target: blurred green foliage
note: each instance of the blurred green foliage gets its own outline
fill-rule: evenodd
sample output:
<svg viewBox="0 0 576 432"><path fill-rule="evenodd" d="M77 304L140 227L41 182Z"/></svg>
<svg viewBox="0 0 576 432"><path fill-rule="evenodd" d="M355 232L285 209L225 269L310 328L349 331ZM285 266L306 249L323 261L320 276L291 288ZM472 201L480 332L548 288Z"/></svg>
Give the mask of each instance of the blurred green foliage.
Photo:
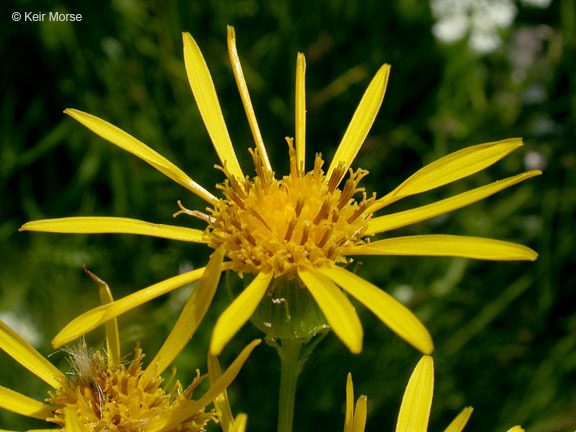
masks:
<svg viewBox="0 0 576 432"><path fill-rule="evenodd" d="M350 2L342 0L304 2L135 0L89 1L12 0L3 3L0 31L2 97L0 104L0 310L2 319L30 328L26 336L53 361L66 369L66 354L53 351L48 341L73 317L97 304L97 288L81 271L82 263L110 284L117 298L179 273L179 268L204 266L209 250L205 247L134 236L73 236L16 232L21 223L34 219L79 215L123 216L170 224L179 198L189 208L203 208L202 202L141 161L110 145L62 114L63 108L76 107L111 121L165 155L212 192L223 175L212 167L217 160L185 79L180 32L191 31L208 61L239 159L248 173L251 137L226 55L226 24L236 27L238 47L262 132L277 174L288 171L285 136L293 136L293 94L296 53L307 54L308 164L317 150L330 159L372 74L385 62L393 65L389 86L379 117L354 165L370 170L365 188L383 195L424 164L464 146L516 136L524 137L526 146L488 170L449 186L397 203L395 210L420 205L541 165L545 174L455 213L397 231L409 234L442 233L485 236L527 244L541 253L537 263L480 262L460 259L404 258L366 258L360 274L403 300L426 324L435 339L436 387L430 430L442 430L463 406L475 406L468 431L504 430L519 422L532 431L573 431L576 427L576 346L574 227L576 208L576 17L573 0L556 0L544 10L518 2L516 20L501 35L505 43L491 54L475 54L464 40L450 44L439 43L430 32L435 21L428 6L416 0ZM365 331L365 349L355 357L332 335L322 342L301 376L295 424L297 431L342 429L346 372L352 371L358 394L369 395L368 431L393 431L404 387L419 355L358 304ZM260 347L230 390L234 411L249 413L249 431L275 430L278 364L273 348ZM171 328L190 288L184 288L120 318L124 353L139 340L151 359ZM179 377L186 382L198 367L204 370L204 358L214 320L230 301L221 289L207 318L178 361ZM47 388L1 352L0 383L41 400ZM83 14L81 23L11 22L12 11L56 11ZM260 334L247 325L223 353L222 362L228 363L244 344ZM44 425L1 411L2 428L23 429ZM175 223L201 228L201 222L181 215ZM102 344L103 333L97 330L86 338L94 345Z"/></svg>

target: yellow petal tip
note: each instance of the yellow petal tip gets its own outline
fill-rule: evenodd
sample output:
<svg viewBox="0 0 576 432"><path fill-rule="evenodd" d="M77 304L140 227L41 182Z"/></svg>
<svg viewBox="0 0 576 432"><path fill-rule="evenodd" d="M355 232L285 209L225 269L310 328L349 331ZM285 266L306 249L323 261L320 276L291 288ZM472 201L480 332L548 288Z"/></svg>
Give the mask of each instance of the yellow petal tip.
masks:
<svg viewBox="0 0 576 432"><path fill-rule="evenodd" d="M192 36L189 32L183 32L182 35L183 41L185 45L195 40L193 38Z"/></svg>
<svg viewBox="0 0 576 432"><path fill-rule="evenodd" d="M73 338L69 338L59 337L59 335L56 335L51 342L51 346L55 349L59 349L63 346L69 343L73 340Z"/></svg>
<svg viewBox="0 0 576 432"><path fill-rule="evenodd" d="M223 345L224 344L215 342L214 337L212 337L209 350L210 354L210 355L215 356L215 357L220 355L222 351L223 347Z"/></svg>
<svg viewBox="0 0 576 432"><path fill-rule="evenodd" d="M428 356L430 356L433 352L435 348L432 342L433 341L430 341L430 345L425 346L424 349L421 350L422 353Z"/></svg>
<svg viewBox="0 0 576 432"><path fill-rule="evenodd" d="M26 231L34 231L34 221L30 221L32 222L27 222L21 226L18 230L19 232Z"/></svg>
<svg viewBox="0 0 576 432"><path fill-rule="evenodd" d="M35 230L34 227L35 222L33 221L23 224L18 230L19 232L26 231L33 231Z"/></svg>
<svg viewBox="0 0 576 432"><path fill-rule="evenodd" d="M362 352L363 346L363 341L360 339L359 343L350 344L349 347L351 353L354 354L359 354Z"/></svg>

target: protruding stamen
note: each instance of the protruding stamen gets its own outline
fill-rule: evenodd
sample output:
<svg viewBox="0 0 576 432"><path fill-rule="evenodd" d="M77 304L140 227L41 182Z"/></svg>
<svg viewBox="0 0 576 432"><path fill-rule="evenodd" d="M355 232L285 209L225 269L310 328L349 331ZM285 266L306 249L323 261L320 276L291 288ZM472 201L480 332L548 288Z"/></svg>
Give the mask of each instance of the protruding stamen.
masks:
<svg viewBox="0 0 576 432"><path fill-rule="evenodd" d="M197 368L196 370L196 376L195 378L182 393L184 397L189 398L190 396L193 392L200 384L203 380L207 378L208 376L207 374L201 375L199 370Z"/></svg>
<svg viewBox="0 0 576 432"><path fill-rule="evenodd" d="M216 164L213 165L214 168L222 172L230 182L233 188L237 189L238 194L243 192L241 185L238 181L237 177L232 174L227 168L226 163L226 161L223 161L223 166Z"/></svg>
<svg viewBox="0 0 576 432"><path fill-rule="evenodd" d="M360 192L364 192L364 188L356 188L361 179L367 175L369 171L363 170L358 170L354 173L350 168L350 178L346 181L341 195L338 204L338 209L342 209L356 193Z"/></svg>
<svg viewBox="0 0 576 432"><path fill-rule="evenodd" d="M241 199L245 199L246 198L246 194L243 187L242 186L239 182L237 178L233 177L230 178L230 183L235 192L238 194Z"/></svg>
<svg viewBox="0 0 576 432"><path fill-rule="evenodd" d="M346 222L351 223L355 220L361 215L363 214L367 207L367 203L366 201L362 201L359 206L357 210L353 213L353 215L348 218Z"/></svg>
<svg viewBox="0 0 576 432"><path fill-rule="evenodd" d="M289 157L290 171L290 175L294 177L299 176L300 176L298 169L298 163L295 150L294 147L294 139L290 137L285 137L285 139L288 145L289 149Z"/></svg>
<svg viewBox="0 0 576 432"><path fill-rule="evenodd" d="M313 172L315 176L320 176L322 173L322 166L324 165L324 161L322 158L322 154L320 153L316 153L314 163L314 168Z"/></svg>
<svg viewBox="0 0 576 432"><path fill-rule="evenodd" d="M195 217L209 224L213 223L216 220L213 217L202 212L195 210L190 210L183 206L182 202L178 199L177 203L181 210L180 210L176 212L172 215L174 218L182 214L187 214L187 215Z"/></svg>
<svg viewBox="0 0 576 432"><path fill-rule="evenodd" d="M245 205L241 198L236 195L233 191L229 196L240 208L245 209Z"/></svg>
<svg viewBox="0 0 576 432"><path fill-rule="evenodd" d="M328 184L328 188L329 192L333 192L336 188L340 182L340 179L344 176L345 168L344 163L340 162L336 168L334 170L329 180Z"/></svg>
<svg viewBox="0 0 576 432"><path fill-rule="evenodd" d="M253 159L253 163L254 163L257 175L262 181L265 184L270 184L274 177L274 172L270 170L265 169L262 163L262 156L259 149L257 148L254 149L250 148L249 151Z"/></svg>

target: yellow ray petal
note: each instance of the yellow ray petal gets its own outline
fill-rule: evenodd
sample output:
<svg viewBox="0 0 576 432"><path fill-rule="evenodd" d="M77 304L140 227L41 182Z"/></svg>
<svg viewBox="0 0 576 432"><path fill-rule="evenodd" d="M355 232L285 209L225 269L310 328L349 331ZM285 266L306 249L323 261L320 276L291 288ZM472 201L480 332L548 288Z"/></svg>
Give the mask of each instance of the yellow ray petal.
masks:
<svg viewBox="0 0 576 432"><path fill-rule="evenodd" d="M430 354L434 349L434 347L431 336L425 327L411 311L388 294L362 278L342 268L335 265L321 268L318 270L330 278L334 282L363 304L370 310L385 324L400 337L425 354Z"/></svg>
<svg viewBox="0 0 576 432"><path fill-rule="evenodd" d="M247 419L247 415L243 413L240 413L234 420L230 430L230 432L245 432L246 430Z"/></svg>
<svg viewBox="0 0 576 432"><path fill-rule="evenodd" d="M28 397L5 387L0 386L0 408L8 410L18 414L33 418L44 420L48 417L51 417L53 408L51 406L35 400Z"/></svg>
<svg viewBox="0 0 576 432"><path fill-rule="evenodd" d="M0 348L13 358L23 366L54 388L60 388L60 380L65 379L65 375L39 353L27 342L9 327L4 322L0 321Z"/></svg>
<svg viewBox="0 0 576 432"><path fill-rule="evenodd" d="M475 237L451 235L421 235L400 237L381 240L360 246L348 248L343 254L350 255L390 255L413 256L448 256L487 260L508 261L522 260L533 261L537 259L538 255L535 251L525 246L505 241Z"/></svg>
<svg viewBox="0 0 576 432"><path fill-rule="evenodd" d="M367 396L363 395L358 398L356 405L354 416L354 420L352 432L364 432L367 418Z"/></svg>
<svg viewBox="0 0 576 432"><path fill-rule="evenodd" d="M106 338L106 347L108 355L108 361L110 365L115 366L120 365L120 346L118 325L116 319L113 319L105 324ZM114 302L111 291L107 283L91 272L84 266L83 269L98 285L99 289L99 297L101 304L105 305Z"/></svg>
<svg viewBox="0 0 576 432"><path fill-rule="evenodd" d="M209 203L216 203L218 199L193 180L174 164L158 153L126 132L110 123L95 116L75 109L67 109L63 112L70 116L104 139L130 153L140 158L152 166L177 183L181 185Z"/></svg>
<svg viewBox="0 0 576 432"><path fill-rule="evenodd" d="M68 406L65 410L65 432L84 432L84 429L80 423L79 419L74 409Z"/></svg>
<svg viewBox="0 0 576 432"><path fill-rule="evenodd" d="M412 373L403 397L397 425L396 432L426 432L428 424L432 401L434 382L434 370L432 357L428 356L423 356Z"/></svg>
<svg viewBox="0 0 576 432"><path fill-rule="evenodd" d="M31 429L26 432L60 432L63 430L61 429Z"/></svg>
<svg viewBox="0 0 576 432"><path fill-rule="evenodd" d="M437 188L471 175L484 169L500 160L523 145L521 138L512 138L500 141L487 143L465 148L443 157L423 167L411 176L390 193L375 201L373 205L369 207L368 211L374 212L402 198Z"/></svg>
<svg viewBox="0 0 576 432"><path fill-rule="evenodd" d="M364 94L342 139L327 172L327 178L330 179L334 172L338 167L337 174L340 177L336 184L339 184L349 168L361 147L375 119L382 102L386 90L390 69L390 65L385 64L381 67L372 80Z"/></svg>
<svg viewBox="0 0 576 432"><path fill-rule="evenodd" d="M354 389L353 385L352 374L348 373L347 377L346 388L346 406L345 411L344 432L353 432L354 408Z"/></svg>
<svg viewBox="0 0 576 432"><path fill-rule="evenodd" d="M234 176L240 180L245 179L235 154L230 137L228 133L216 92L208 67L202 54L196 42L189 33L183 33L184 53L185 66L189 82L191 88L199 110L215 149L224 167Z"/></svg>
<svg viewBox="0 0 576 432"><path fill-rule="evenodd" d="M509 432L525 432L525 431L521 426L517 425L506 431Z"/></svg>
<svg viewBox="0 0 576 432"><path fill-rule="evenodd" d="M502 190L542 173L541 171L536 170L527 172L488 184L437 202L405 211L390 214L370 219L367 234L376 234L412 224L441 215L466 206L490 196Z"/></svg>
<svg viewBox="0 0 576 432"><path fill-rule="evenodd" d="M142 235L198 243L206 243L207 241L203 231L195 229L169 225L155 224L135 219L114 217L68 217L66 218L47 219L29 222L22 226L18 231L33 231L59 233L84 233L89 234L112 233L120 233Z"/></svg>
<svg viewBox="0 0 576 432"><path fill-rule="evenodd" d="M198 401L186 401L179 407L172 412L170 416L166 416L147 425L146 432L157 432L171 430L188 419L209 404L225 390L229 387L256 346L260 344L262 340L256 339L246 346L234 361L222 375Z"/></svg>
<svg viewBox="0 0 576 432"><path fill-rule="evenodd" d="M466 425L473 411L473 407L465 407L459 414L449 425L444 432L461 432Z"/></svg>
<svg viewBox="0 0 576 432"><path fill-rule="evenodd" d="M204 272L204 267L184 274L176 276L141 290L108 304L97 307L75 318L62 329L55 337L52 341L52 345L57 348L77 338L98 326L103 324L116 317L159 296L160 296L180 287L198 280Z"/></svg>
<svg viewBox="0 0 576 432"><path fill-rule="evenodd" d="M353 353L360 353L362 349L362 344L363 332L360 320L353 306L341 290L334 285L329 278L324 275L313 270L299 269L298 274L314 298L335 333L350 350Z"/></svg>
<svg viewBox="0 0 576 432"><path fill-rule="evenodd" d="M203 408L210 403L220 394L226 389L227 389L236 377L253 350L261 343L261 339L256 339L246 346L233 362L222 375L198 401L199 405Z"/></svg>
<svg viewBox="0 0 576 432"><path fill-rule="evenodd" d="M216 409L221 413L220 424L223 432L234 432L238 418L243 414L241 414L234 420L227 392L225 389L221 394L216 397L213 402ZM222 375L221 367L217 357L208 353L207 358L207 365L210 383L212 385L214 385Z"/></svg>
<svg viewBox="0 0 576 432"><path fill-rule="evenodd" d="M262 272L255 277L253 281L249 284L223 313L219 317L214 327L210 345L210 353L213 355L219 355L226 344L249 319L265 294L272 277L272 273L266 273Z"/></svg>
<svg viewBox="0 0 576 432"><path fill-rule="evenodd" d="M297 58L296 74L295 97L295 136L296 150L297 170L299 175L303 176L305 172L305 150L306 128L306 105L305 82L305 77L306 63L304 53L298 53Z"/></svg>
<svg viewBox="0 0 576 432"><path fill-rule="evenodd" d="M58 429L60 428L56 429L30 429L25 432L62 432L62 429ZM0 429L0 432L19 432L17 431L1 429Z"/></svg>
<svg viewBox="0 0 576 432"><path fill-rule="evenodd" d="M257 121L247 86L242 69L236 46L236 38L233 26L227 26L227 35L228 49L230 60L241 99L247 116L251 131L257 148L260 154L264 170L271 174L272 170Z"/></svg>
<svg viewBox="0 0 576 432"><path fill-rule="evenodd" d="M224 248L219 248L212 255L200 279L193 292L186 303L177 321L169 335L156 355L147 368L147 370L154 370L157 375L161 374L174 360L188 342L195 332L206 313L211 303L219 283L222 270L222 263L224 255Z"/></svg>

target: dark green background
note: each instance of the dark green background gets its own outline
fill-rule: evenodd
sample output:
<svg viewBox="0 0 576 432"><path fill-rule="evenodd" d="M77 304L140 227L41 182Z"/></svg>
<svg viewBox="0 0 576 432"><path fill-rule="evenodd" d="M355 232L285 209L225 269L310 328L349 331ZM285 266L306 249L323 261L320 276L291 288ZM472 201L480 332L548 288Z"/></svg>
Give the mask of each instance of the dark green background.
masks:
<svg viewBox="0 0 576 432"><path fill-rule="evenodd" d="M522 135L527 145L488 170L443 188L401 201L394 210L422 205L525 170L528 151L543 158L545 174L453 214L399 230L393 234L445 233L492 237L526 244L541 253L538 262L483 262L458 259L385 257L365 259L360 275L402 298L430 329L435 341L436 384L430 431L442 430L465 405L475 406L468 431L504 430L519 422L532 431L573 431L576 427L576 343L574 229L576 198L576 14L573 0L556 0L544 10L517 3L518 13L512 25L501 32L503 46L486 56L471 51L466 41L442 45L432 35L433 18L428 4L420 1L253 1L17 1L1 3L0 47L2 53L0 119L0 309L33 326L40 335L39 350L67 370L66 355L52 350L48 341L73 317L97 304L97 288L81 271L82 263L108 282L118 298L176 274L183 265L199 267L207 263L207 247L127 235L73 236L16 232L28 220L77 215L121 216L201 228L201 223L185 216L172 220L178 198L189 208L202 208L204 203L138 159L105 142L61 113L70 106L105 118L152 146L213 192L222 175L211 167L217 160L189 89L182 59L181 31L190 31L200 45L212 73L232 139L245 172L251 172L248 148L253 144L226 54L226 24L235 25L240 55L262 132L277 174L288 170L285 136L293 136L294 74L297 51L307 56L308 165L317 150L330 159L367 84L382 63L393 65L387 95L370 134L354 165L371 171L364 184L369 192L387 193L422 165L465 146ZM363 354L352 356L332 334L324 340L302 374L296 409L295 431L342 430L346 372L353 372L357 393L369 395L368 431L393 431L402 394L419 354L398 338L361 305L357 305L366 332ZM249 431L275 431L278 363L274 349L264 346L257 349L230 391L234 412L249 413ZM186 287L121 317L124 354L139 340L150 359L168 333L186 297ZM179 376L186 383L197 367L204 369L204 358L214 320L230 301L222 288L200 330L178 360ZM48 388L4 354L0 353L0 383L41 400ZM57 11L83 14L80 23L11 22L12 11ZM245 344L260 333L250 324L227 347L221 359L227 365ZM0 427L8 429L45 428L44 424L1 411ZM91 344L102 344L103 332L97 331L87 337Z"/></svg>

